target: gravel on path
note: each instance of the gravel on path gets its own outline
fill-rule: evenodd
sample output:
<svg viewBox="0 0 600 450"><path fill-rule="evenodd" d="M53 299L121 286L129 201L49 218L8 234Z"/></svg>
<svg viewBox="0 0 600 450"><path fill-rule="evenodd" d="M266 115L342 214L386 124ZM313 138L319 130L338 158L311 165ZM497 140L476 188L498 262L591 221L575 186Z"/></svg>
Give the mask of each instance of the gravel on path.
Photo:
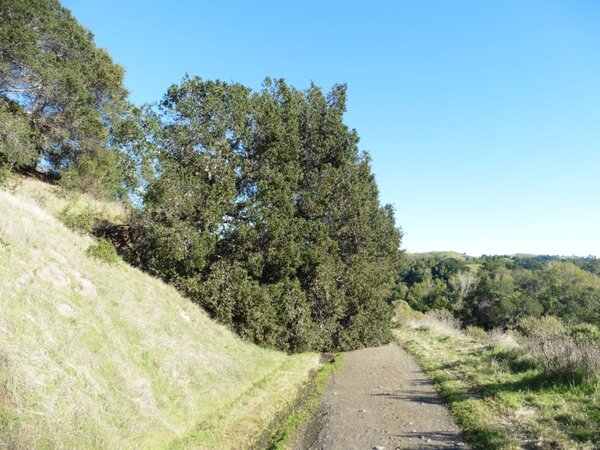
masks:
<svg viewBox="0 0 600 450"><path fill-rule="evenodd" d="M340 370L334 373L324 394L321 405L314 417L305 426L294 446L295 450L346 450L359 449L363 450L436 449L466 448L462 434L433 387L412 357L397 344L393 343L385 346L354 351L346 354Z"/></svg>

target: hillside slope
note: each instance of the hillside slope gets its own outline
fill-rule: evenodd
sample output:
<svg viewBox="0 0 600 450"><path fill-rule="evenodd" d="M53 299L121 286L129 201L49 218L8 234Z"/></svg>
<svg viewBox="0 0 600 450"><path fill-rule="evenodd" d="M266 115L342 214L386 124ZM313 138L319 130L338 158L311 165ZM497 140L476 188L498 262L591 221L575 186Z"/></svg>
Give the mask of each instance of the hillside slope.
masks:
<svg viewBox="0 0 600 450"><path fill-rule="evenodd" d="M55 194L51 186L32 180L24 180L14 193L0 191L0 448L149 448L166 447L189 448L240 448L252 441L286 403L291 400L311 369L318 365L318 356L314 354L291 356L257 347L240 340L225 328L212 322L200 308L183 298L172 288L122 262L113 266L88 258L86 251L94 239L70 231L54 216L68 201Z"/></svg>

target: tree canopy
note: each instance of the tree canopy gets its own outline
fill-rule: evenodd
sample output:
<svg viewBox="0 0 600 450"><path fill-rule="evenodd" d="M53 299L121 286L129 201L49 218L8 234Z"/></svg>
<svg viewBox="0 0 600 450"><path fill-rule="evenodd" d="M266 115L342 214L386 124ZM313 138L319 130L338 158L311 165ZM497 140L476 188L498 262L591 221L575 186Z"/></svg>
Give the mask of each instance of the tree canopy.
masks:
<svg viewBox="0 0 600 450"><path fill-rule="evenodd" d="M154 118L159 124L150 140L156 153L156 176L149 180L139 221L140 238L134 252L138 264L172 282L207 309L213 316L237 330L241 335L256 342L289 351L346 349L381 343L389 339L390 308L385 299L392 284L399 255L400 232L395 228L391 206L381 207L368 155L358 151L358 135L343 123L346 101L346 87L338 84L327 95L314 85L305 91L297 90L281 80L267 80L259 93L240 85L186 77L180 85L171 86Z"/></svg>
<svg viewBox="0 0 600 450"><path fill-rule="evenodd" d="M404 300L417 310L424 311L443 308L452 312L467 324L478 325L488 329L499 327L509 328L517 326L523 318L553 315L561 318L568 323L589 323L600 326L600 279L596 274L597 261L594 257L512 256L484 256L477 258L464 256L460 258L444 255L427 254L409 256L406 266L401 270L395 293L395 299Z"/></svg>
<svg viewBox="0 0 600 450"><path fill-rule="evenodd" d="M127 92L123 86L124 70L112 61L108 53L95 45L92 34L78 23L68 10L62 7L57 0L1 0L0 5L0 136L2 140L0 147L0 160L9 167L26 168L41 163L52 172L65 176L65 180L75 186L104 193L117 188L123 177L116 171L118 155L110 146L111 127L121 118L128 108L126 100Z"/></svg>

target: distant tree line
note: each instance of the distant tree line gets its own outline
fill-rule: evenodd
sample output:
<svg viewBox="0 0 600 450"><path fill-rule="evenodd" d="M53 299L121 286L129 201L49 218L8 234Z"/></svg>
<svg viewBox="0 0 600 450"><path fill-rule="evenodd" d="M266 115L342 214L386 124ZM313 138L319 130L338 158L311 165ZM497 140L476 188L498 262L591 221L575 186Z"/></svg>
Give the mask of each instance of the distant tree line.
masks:
<svg viewBox="0 0 600 450"><path fill-rule="evenodd" d="M93 37L57 0L0 0L0 169L27 172L43 170L67 189L82 191L107 198L131 198L135 206L131 224L136 238L128 257L131 262L176 286L220 321L255 343L292 352L311 350L345 350L389 341L391 308L388 302L401 259L399 230L395 227L392 207L380 205L368 154L359 152L357 133L345 126L346 87L336 84L327 95L314 85L302 92L279 80L267 79L258 93L242 85L187 77L171 87L159 103L138 109L129 104L123 82L123 69L94 44Z"/></svg>
<svg viewBox="0 0 600 450"><path fill-rule="evenodd" d="M489 329L497 327L509 328L514 327L524 318L550 315L559 317L569 324L588 323L600 326L600 261L594 257L512 256L484 256L479 258L448 254L424 254L420 255L410 255L400 273L394 295L395 299L404 300L415 309L424 312L437 309L446 309L452 312L466 324L477 325Z"/></svg>

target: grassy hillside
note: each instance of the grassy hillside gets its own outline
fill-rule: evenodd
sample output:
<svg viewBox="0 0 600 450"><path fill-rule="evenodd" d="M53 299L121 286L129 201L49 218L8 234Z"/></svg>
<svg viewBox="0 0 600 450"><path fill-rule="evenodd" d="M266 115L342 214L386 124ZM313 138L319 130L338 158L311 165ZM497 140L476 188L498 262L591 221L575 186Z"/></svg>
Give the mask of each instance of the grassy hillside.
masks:
<svg viewBox="0 0 600 450"><path fill-rule="evenodd" d="M53 187L34 180L24 180L12 192L0 191L0 448L241 448L251 442L285 404L290 401L310 370L318 365L317 354L304 354L291 357L279 352L265 350L241 341L225 328L212 322L201 309L182 297L172 288L121 262L113 266L91 259L85 251L95 240L67 229L56 217L65 209L91 209L97 214L116 221L122 212L114 205L93 202L84 197L76 199L62 198Z"/></svg>

